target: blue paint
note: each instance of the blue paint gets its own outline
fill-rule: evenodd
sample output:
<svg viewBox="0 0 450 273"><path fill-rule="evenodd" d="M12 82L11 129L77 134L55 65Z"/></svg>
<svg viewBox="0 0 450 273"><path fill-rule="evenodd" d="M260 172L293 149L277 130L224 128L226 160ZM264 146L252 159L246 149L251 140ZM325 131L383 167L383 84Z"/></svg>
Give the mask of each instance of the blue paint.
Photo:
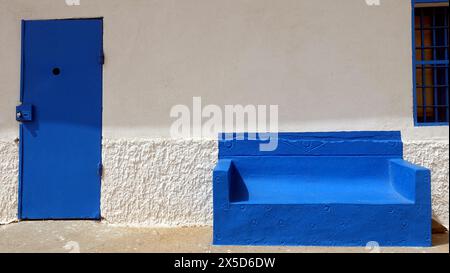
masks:
<svg viewBox="0 0 450 273"><path fill-rule="evenodd" d="M272 152L260 152L258 146L262 139L249 140L247 133L244 140L239 140L243 135L235 134L232 140L219 140L219 161L214 171L213 191L214 195L214 245L289 245L364 246L370 241L375 241L384 246L431 246L431 209L430 170L410 164L402 159L403 146L399 132L335 132L333 133L280 133L278 137L279 143L278 149Z"/></svg>
<svg viewBox="0 0 450 273"><path fill-rule="evenodd" d="M22 21L22 57L21 98L22 104L16 111L22 113L21 117L29 117L28 120L18 119L21 123L20 130L19 219L100 219L100 177L98 170L101 162L102 94L102 66L98 59L102 54L103 19L85 19L81 20L52 20ZM29 112L33 116L27 116Z"/></svg>
<svg viewBox="0 0 450 273"><path fill-rule="evenodd" d="M448 3L448 1L438 0L412 0L414 4L415 1L416 4L421 3Z"/></svg>
<svg viewBox="0 0 450 273"><path fill-rule="evenodd" d="M421 65L448 65L449 63L449 61L447 60L438 60L434 61L417 61L416 64Z"/></svg>
<svg viewBox="0 0 450 273"><path fill-rule="evenodd" d="M412 17L411 21L412 25L413 67L413 86L414 122L415 126L448 126L449 122L449 104L448 99L449 95L448 82L448 68L449 62L448 58L448 7L443 6L439 7L415 8L415 4L438 3L448 3L448 1L436 0L412 0L411 4L412 10ZM433 25L426 28L432 30L433 36L432 47L426 47L424 44L423 13L428 11L427 16L432 16ZM426 95L425 88L426 76L425 69L433 71L432 85L427 87L434 90L434 102L431 106L426 103ZM424 60L424 53L421 60L417 60L416 55L416 50L420 50L423 54L425 49L432 49L433 55L432 60ZM433 108L433 114L431 118L427 119L426 113L423 118L419 118L419 110L424 111ZM422 88L423 105L418 105L418 99L417 92L418 88ZM416 29L421 33L421 45L416 48ZM438 57L436 53L438 46L445 51L444 57ZM422 73L422 83L418 85L416 79L416 73ZM440 24L436 25L436 16L438 16L446 21L443 25ZM444 35L436 35L437 28L442 32L445 25L447 29ZM420 29L415 24L415 19L416 15L420 17ZM446 68L444 75L437 76L438 70ZM435 12L440 10L440 16ZM445 99L441 98L445 95Z"/></svg>

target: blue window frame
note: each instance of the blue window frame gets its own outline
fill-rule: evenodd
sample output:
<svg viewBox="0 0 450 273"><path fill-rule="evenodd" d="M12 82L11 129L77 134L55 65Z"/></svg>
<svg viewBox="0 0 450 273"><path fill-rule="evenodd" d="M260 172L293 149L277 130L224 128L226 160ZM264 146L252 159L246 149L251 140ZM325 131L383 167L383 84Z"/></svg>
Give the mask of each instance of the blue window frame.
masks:
<svg viewBox="0 0 450 273"><path fill-rule="evenodd" d="M413 22L414 26L413 37L414 52L413 56L414 70L414 118L416 126L439 125L449 125L449 81L448 77L449 69L449 25L448 14L449 10L448 6L421 6L413 7ZM428 0L416 0L415 3L442 3L442 1Z"/></svg>

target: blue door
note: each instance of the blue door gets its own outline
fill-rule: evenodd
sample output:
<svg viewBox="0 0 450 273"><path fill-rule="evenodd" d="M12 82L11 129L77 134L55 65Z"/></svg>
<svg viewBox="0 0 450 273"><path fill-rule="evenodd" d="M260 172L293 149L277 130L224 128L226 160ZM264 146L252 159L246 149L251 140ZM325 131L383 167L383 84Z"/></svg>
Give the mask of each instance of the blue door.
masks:
<svg viewBox="0 0 450 273"><path fill-rule="evenodd" d="M16 118L20 123L20 136L19 219L100 219L100 213L102 102L102 67L103 59L102 42L103 30L102 19L85 19L81 20L44 20L22 21L22 56L21 105L16 108Z"/></svg>

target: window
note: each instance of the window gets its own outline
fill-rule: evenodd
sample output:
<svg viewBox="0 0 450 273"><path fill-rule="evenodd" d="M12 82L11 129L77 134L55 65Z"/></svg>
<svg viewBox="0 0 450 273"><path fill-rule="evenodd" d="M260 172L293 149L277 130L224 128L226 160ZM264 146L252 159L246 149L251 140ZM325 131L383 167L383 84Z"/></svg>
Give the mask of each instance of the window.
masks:
<svg viewBox="0 0 450 273"><path fill-rule="evenodd" d="M414 26L415 56L414 63L415 67L414 112L416 125L449 125L449 33L448 6L442 6L420 7L416 6L414 10Z"/></svg>

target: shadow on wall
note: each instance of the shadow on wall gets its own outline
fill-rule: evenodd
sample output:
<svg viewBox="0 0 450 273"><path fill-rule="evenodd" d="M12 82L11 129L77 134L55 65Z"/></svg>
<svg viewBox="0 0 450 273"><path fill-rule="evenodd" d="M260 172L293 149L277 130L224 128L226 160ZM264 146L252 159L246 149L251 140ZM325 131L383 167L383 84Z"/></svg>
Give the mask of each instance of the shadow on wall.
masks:
<svg viewBox="0 0 450 273"><path fill-rule="evenodd" d="M448 233L448 229L443 225L437 221L437 220L433 218L432 221L432 233L435 234L443 234Z"/></svg>

